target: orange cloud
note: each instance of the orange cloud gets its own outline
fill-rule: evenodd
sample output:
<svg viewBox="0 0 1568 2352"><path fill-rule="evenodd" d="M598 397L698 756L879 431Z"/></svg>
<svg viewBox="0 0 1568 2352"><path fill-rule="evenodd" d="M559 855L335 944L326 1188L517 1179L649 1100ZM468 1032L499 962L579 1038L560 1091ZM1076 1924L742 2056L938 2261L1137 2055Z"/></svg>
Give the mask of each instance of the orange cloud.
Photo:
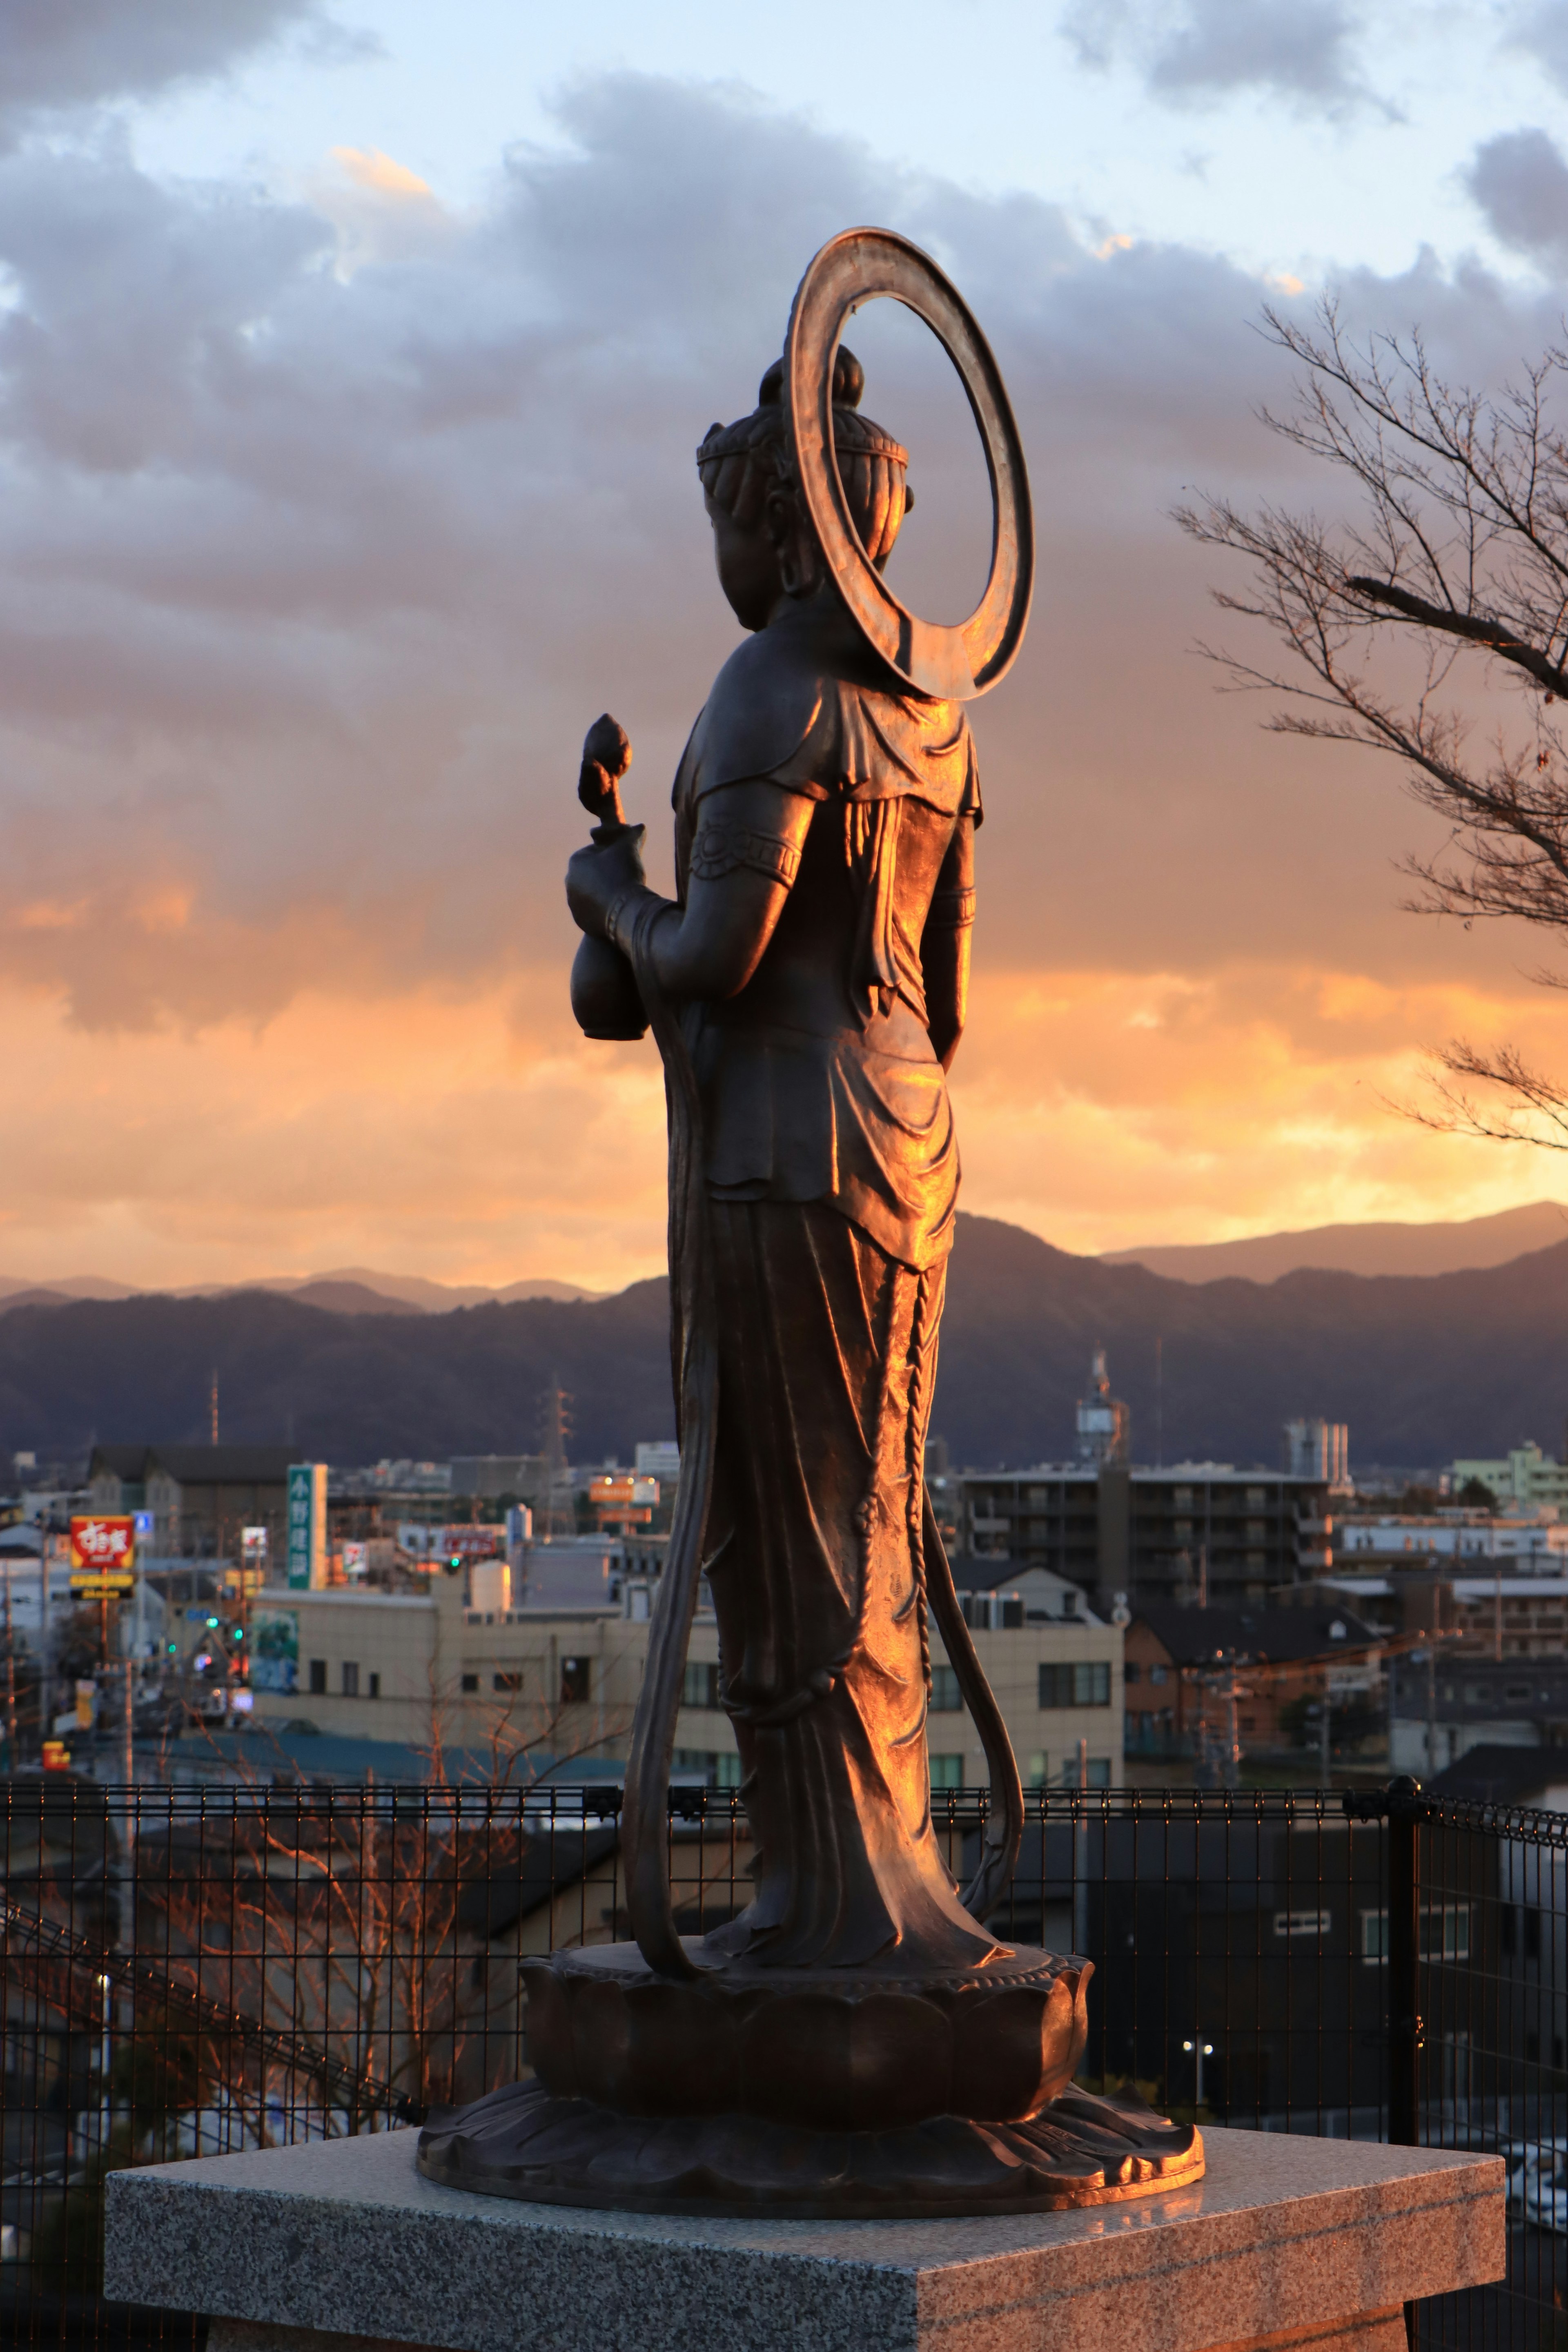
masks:
<svg viewBox="0 0 1568 2352"><path fill-rule="evenodd" d="M0 1272L38 1277L92 1270L146 1284L222 1280L355 1263L494 1283L547 1272L605 1289L660 1269L664 1247L664 1122L661 1078L652 1045L595 1046L574 1035L564 1003L564 972L553 965L468 994L429 987L353 997L304 990L264 1028L231 1017L195 1034L168 1028L112 1037L72 1024L59 997L13 989L0 999L13 1089L28 1114L11 1124L0 1231ZM983 975L954 1077L967 1208L1016 1220L1062 1246L1084 1251L1353 1218L1474 1215L1552 1190L1538 1157L1425 1133L1386 1106L1419 1088L1424 1047L1457 1028L1485 1039L1510 1035L1568 1071L1568 1013L1548 1000L1424 986L1399 990L1362 975L1250 964L1207 975L1077 971Z"/></svg>

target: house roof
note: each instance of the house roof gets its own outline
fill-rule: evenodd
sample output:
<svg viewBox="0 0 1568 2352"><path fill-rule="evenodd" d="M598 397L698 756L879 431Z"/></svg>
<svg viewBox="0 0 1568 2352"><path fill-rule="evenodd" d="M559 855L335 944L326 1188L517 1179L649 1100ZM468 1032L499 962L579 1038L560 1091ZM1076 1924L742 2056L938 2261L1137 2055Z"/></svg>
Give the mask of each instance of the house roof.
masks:
<svg viewBox="0 0 1568 2352"><path fill-rule="evenodd" d="M1427 1793L1484 1802L1522 1806L1533 1805L1550 1788L1568 1785L1568 1754L1558 1748L1479 1743L1423 1785Z"/></svg>
<svg viewBox="0 0 1568 2352"><path fill-rule="evenodd" d="M89 1468L89 1479L100 1475L113 1475L124 1480L139 1482L143 1479L151 1449L145 1445L112 1444L94 1444Z"/></svg>
<svg viewBox="0 0 1568 2352"><path fill-rule="evenodd" d="M203 1445L183 1446L157 1446L148 1449L149 1472L155 1467L184 1486L284 1484L289 1466L299 1459L298 1451L287 1446Z"/></svg>
<svg viewBox="0 0 1568 2352"><path fill-rule="evenodd" d="M1164 1648L1174 1664L1191 1666L1245 1660L1285 1664L1342 1655L1379 1644L1385 1636L1345 1608L1184 1608L1170 1604L1152 1604L1134 1610L1132 1626L1144 1625Z"/></svg>
<svg viewBox="0 0 1568 2352"><path fill-rule="evenodd" d="M984 1592L1019 1586L1029 1578L1045 1578L1052 1586L1068 1586L1073 1582L1041 1564L992 1554L952 1553L948 1556L955 1589L960 1591Z"/></svg>

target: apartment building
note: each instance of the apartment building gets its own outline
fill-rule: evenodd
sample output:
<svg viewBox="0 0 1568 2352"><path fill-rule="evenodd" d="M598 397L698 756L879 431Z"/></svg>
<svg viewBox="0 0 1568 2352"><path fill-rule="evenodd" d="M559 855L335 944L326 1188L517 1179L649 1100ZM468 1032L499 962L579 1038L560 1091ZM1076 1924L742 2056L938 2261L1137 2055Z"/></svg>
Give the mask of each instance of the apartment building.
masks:
<svg viewBox="0 0 1568 2352"><path fill-rule="evenodd" d="M426 1591L393 1593L344 1588L300 1592L273 1587L258 1595L251 1623L253 1721L258 1730L305 1722L326 1734L528 1758L557 1764L624 1760L647 1653L649 1583L629 1575L603 1604L509 1607L498 1563L485 1563L489 1578L432 1575ZM998 1699L1026 1780L1037 1785L1085 1776L1090 1785L1110 1785L1122 1748L1121 1632L1084 1609L1076 1588L1057 1578L1005 1575L985 1586L979 1571L963 1597L974 1645ZM723 1787L739 1784L740 1760L731 1726L720 1702L718 1626L710 1610L701 1610L692 1629L674 1767ZM933 1632L929 1745L934 1787L975 1785L987 1778L983 1753L945 1648Z"/></svg>
<svg viewBox="0 0 1568 2352"><path fill-rule="evenodd" d="M1018 1471L951 1474L932 1483L940 1517L944 1508L961 1550L1044 1567L1076 1585L1106 1614L1120 1592L1131 1604L1204 1599L1234 1606L1265 1601L1271 1586L1321 1574L1333 1563L1328 1480L1204 1462L1142 1470L1109 1461L1095 1468L1053 1464Z"/></svg>

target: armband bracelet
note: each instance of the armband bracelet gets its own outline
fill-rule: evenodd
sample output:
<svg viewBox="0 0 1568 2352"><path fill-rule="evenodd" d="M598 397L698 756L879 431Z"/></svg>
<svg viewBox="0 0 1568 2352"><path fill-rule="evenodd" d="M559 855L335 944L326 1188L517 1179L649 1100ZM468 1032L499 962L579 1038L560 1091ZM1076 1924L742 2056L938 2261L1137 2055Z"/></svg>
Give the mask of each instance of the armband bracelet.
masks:
<svg viewBox="0 0 1568 2352"><path fill-rule="evenodd" d="M744 866L760 872L788 887L792 887L799 867L800 852L790 843L753 830L710 822L702 826L690 854L689 873L698 879L718 879Z"/></svg>
<svg viewBox="0 0 1568 2352"><path fill-rule="evenodd" d="M932 898L927 919L931 927L941 929L958 929L972 925L975 918L976 893L973 887L938 891Z"/></svg>
<svg viewBox="0 0 1568 2352"><path fill-rule="evenodd" d="M657 896L643 883L632 883L618 893L606 910L604 919L604 936L609 943L626 954L630 954L630 935L638 905Z"/></svg>

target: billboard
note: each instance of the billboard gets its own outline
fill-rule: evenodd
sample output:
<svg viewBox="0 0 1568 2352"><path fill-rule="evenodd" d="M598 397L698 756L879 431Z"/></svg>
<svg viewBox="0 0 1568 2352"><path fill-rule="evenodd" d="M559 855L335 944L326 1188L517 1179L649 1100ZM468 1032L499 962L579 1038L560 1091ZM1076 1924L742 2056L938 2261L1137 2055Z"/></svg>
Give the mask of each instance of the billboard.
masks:
<svg viewBox="0 0 1568 2352"><path fill-rule="evenodd" d="M506 1532L502 1526L461 1524L436 1526L406 1521L399 1523L397 1538L398 1547L411 1560L444 1565L455 1558L467 1561L499 1557L504 1549Z"/></svg>
<svg viewBox="0 0 1568 2352"><path fill-rule="evenodd" d="M290 1465L287 1474L287 1583L290 1590L320 1590L327 1583L327 1465L321 1463Z"/></svg>
<svg viewBox="0 0 1568 2352"><path fill-rule="evenodd" d="M293 1694L298 1689L299 1642L299 1619L297 1612L283 1610L259 1610L253 1616L249 1677L252 1689L283 1695Z"/></svg>
<svg viewBox="0 0 1568 2352"><path fill-rule="evenodd" d="M69 1559L73 1571L91 1570L97 1575L129 1572L134 1565L136 1527L132 1516L72 1516L69 1524Z"/></svg>

